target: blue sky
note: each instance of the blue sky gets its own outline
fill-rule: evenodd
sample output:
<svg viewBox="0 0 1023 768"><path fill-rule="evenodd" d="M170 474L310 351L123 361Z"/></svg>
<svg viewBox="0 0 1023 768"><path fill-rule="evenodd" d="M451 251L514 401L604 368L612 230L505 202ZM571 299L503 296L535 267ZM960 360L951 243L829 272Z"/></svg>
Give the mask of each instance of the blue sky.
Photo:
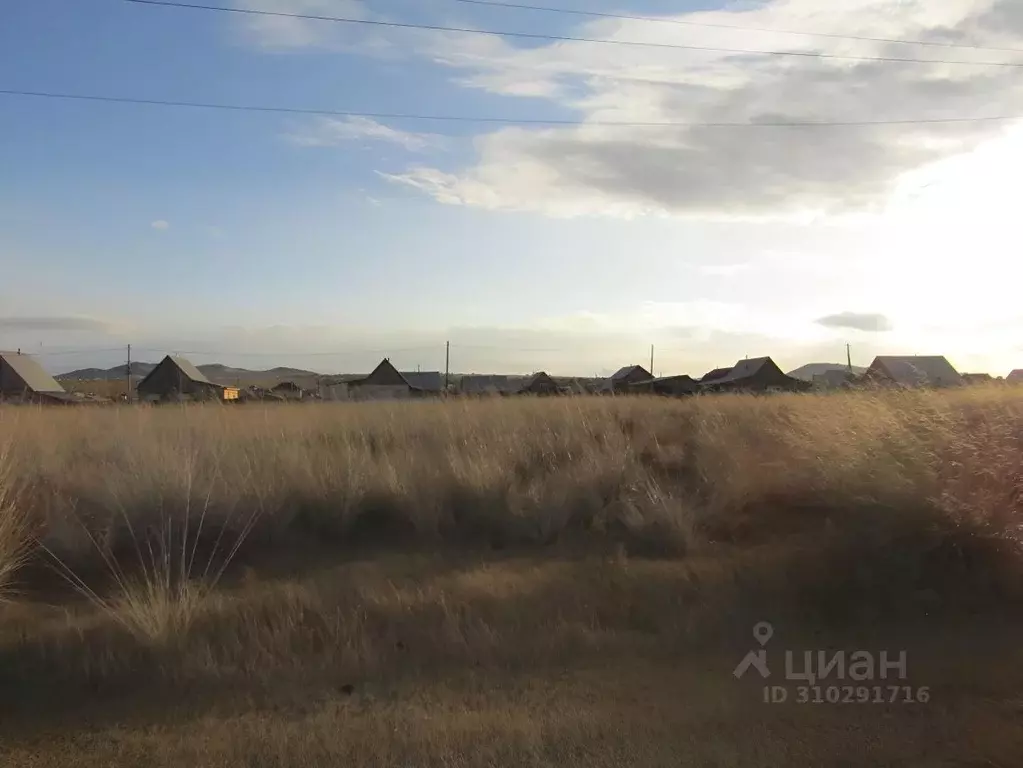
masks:
<svg viewBox="0 0 1023 768"><path fill-rule="evenodd" d="M132 343L142 359L179 350L199 363L215 361L248 366L297 365L330 371L367 370L384 351L404 366L442 367L445 340L452 340L454 369L593 373L644 360L656 343L660 373L697 372L749 355L772 354L785 366L841 358L848 340L861 364L880 353L946 353L961 367L1002 373L1021 364L1023 319L1013 307L1017 273L1010 201L1020 190L1010 169L1023 148L1015 123L822 131L505 126L230 112L0 96L0 347L34 350L52 370L121 362L120 346ZM0 30L0 88L285 107L591 121L747 121L767 114L824 121L1023 113L1018 70L937 65L883 66L644 49L364 27L137 5L116 0L10 0ZM559 7L658 15L677 20L918 39L949 30L987 46L1023 47L1023 19L1006 0L953 0L942 5L857 0L839 11L807 0L786 0L722 7L661 2L561 2ZM888 54L890 47L860 42L485 8L442 0L224 0L234 7L542 33L759 49L823 49L856 55ZM899 47L898 55L1004 60L1006 53Z"/></svg>

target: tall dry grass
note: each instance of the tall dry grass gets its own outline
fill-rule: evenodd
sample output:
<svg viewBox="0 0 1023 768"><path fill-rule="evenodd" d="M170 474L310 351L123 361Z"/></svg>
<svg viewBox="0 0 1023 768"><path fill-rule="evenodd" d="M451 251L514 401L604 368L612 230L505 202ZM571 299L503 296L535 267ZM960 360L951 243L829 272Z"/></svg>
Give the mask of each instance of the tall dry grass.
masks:
<svg viewBox="0 0 1023 768"><path fill-rule="evenodd" d="M0 605L10 599L15 591L15 575L28 559L31 553L31 517L21 497L19 479L13 465L10 443L0 444Z"/></svg>
<svg viewBox="0 0 1023 768"><path fill-rule="evenodd" d="M182 407L0 411L0 427L12 437L11 482L24 489L20 507L41 530L40 543L76 585L144 637L164 637L187 627L232 559L250 565L315 546L353 553L375 548L531 549L558 546L623 550L626 554L668 556L759 548L793 553L805 577L779 567L779 580L822 609L866 596L873 602L926 593L1015 591L1023 450L1023 402L1014 390L992 388L947 392L899 392L759 397L703 397L687 400L579 398L477 402Z"/></svg>

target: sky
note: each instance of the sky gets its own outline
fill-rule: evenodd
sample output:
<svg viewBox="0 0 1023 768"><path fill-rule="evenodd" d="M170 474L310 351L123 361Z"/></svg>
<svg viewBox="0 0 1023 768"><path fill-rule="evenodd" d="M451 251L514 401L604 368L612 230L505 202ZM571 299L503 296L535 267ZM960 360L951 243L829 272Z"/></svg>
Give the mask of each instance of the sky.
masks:
<svg viewBox="0 0 1023 768"><path fill-rule="evenodd" d="M600 375L654 357L656 374L698 374L748 357L771 355L786 371L808 362L844 362L849 343L854 364L867 365L878 354L945 354L961 371L1003 374L1023 365L1023 310L1019 309L1018 205L1023 189L1023 120L918 121L1023 116L1023 69L988 64L1023 61L1023 5L1016 0L775 0L723 4L709 0L535 0L537 5L647 17L627 19L550 13L445 0L209 0L209 6L657 44L643 47L350 24L101 0L7 0L0 9L0 89L380 114L506 118L507 123L218 110L0 95L0 348L31 352L52 372L123 363L130 343L133 359L156 361L165 353L249 368L292 366L327 372L366 372L384 355L405 369L443 370L449 341L451 371ZM883 125L777 127L757 123L915 121ZM826 52L828 58L733 51ZM841 56L925 59L926 63L848 59ZM951 44L924 46L853 38L881 38ZM811 31L839 38L763 30Z"/></svg>

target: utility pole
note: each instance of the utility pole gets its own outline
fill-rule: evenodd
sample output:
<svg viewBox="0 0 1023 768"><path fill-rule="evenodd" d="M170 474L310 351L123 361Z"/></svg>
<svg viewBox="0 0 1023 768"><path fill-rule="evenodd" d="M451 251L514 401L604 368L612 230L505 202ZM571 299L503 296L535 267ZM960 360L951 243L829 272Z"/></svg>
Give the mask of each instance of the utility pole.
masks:
<svg viewBox="0 0 1023 768"><path fill-rule="evenodd" d="M851 374L853 370L851 360L851 346L848 342L846 345L847 349L847 360L848 372Z"/></svg>
<svg viewBox="0 0 1023 768"><path fill-rule="evenodd" d="M445 394L448 390L449 386L450 364L450 342L446 341L445 376L444 384Z"/></svg>
<svg viewBox="0 0 1023 768"><path fill-rule="evenodd" d="M126 382L127 386L126 393L126 402L131 403L132 399L132 388L131 365L131 345L127 344L127 351Z"/></svg>
<svg viewBox="0 0 1023 768"><path fill-rule="evenodd" d="M650 352L650 373L652 377L654 374L654 345L651 345Z"/></svg>

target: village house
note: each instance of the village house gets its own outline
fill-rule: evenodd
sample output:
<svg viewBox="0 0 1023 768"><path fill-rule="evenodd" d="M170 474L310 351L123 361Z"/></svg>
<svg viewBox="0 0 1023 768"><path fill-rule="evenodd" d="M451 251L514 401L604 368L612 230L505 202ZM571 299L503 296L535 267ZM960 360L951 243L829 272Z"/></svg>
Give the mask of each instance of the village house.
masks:
<svg viewBox="0 0 1023 768"><path fill-rule="evenodd" d="M964 383L970 385L992 384L995 380L990 374L984 373L962 373L961 377Z"/></svg>
<svg viewBox="0 0 1023 768"><path fill-rule="evenodd" d="M628 391L629 387L640 382L648 381L654 378L652 374L640 365L631 365L620 369L610 377L609 381L611 390L615 392L623 392Z"/></svg>
<svg viewBox="0 0 1023 768"><path fill-rule="evenodd" d="M16 350L16 352L0 352L0 401L48 404L60 404L73 402L74 398L49 374L45 371L39 363L31 357Z"/></svg>
<svg viewBox="0 0 1023 768"><path fill-rule="evenodd" d="M269 392L283 400L302 400L306 394L302 387L292 381L282 381L270 388Z"/></svg>
<svg viewBox="0 0 1023 768"><path fill-rule="evenodd" d="M438 396L443 392L443 375L438 372L399 372L386 357L369 375L340 381L320 390L324 400L384 400L405 399Z"/></svg>
<svg viewBox="0 0 1023 768"><path fill-rule="evenodd" d="M884 386L919 387L933 387L938 388L960 386L964 384L963 378L943 356L877 356L863 377L866 383Z"/></svg>
<svg viewBox="0 0 1023 768"><path fill-rule="evenodd" d="M197 367L183 357L168 355L148 374L139 383L135 389L141 402L194 401L235 401L239 399L240 390L236 387L229 387L211 382Z"/></svg>
<svg viewBox="0 0 1023 768"><path fill-rule="evenodd" d="M794 392L807 391L813 386L809 383L789 376L782 371L769 356L742 360L722 374L722 369L717 369L704 376L700 383L703 390L713 392L754 392L787 391Z"/></svg>
<svg viewBox="0 0 1023 768"><path fill-rule="evenodd" d="M650 394L666 396L682 396L694 394L699 390L699 382L687 375L674 375L676 376L663 377L637 382L629 386L628 391L637 394Z"/></svg>
<svg viewBox="0 0 1023 768"><path fill-rule="evenodd" d="M526 382L528 377L509 375L483 375L471 374L462 376L458 386L458 392L464 395L473 396L505 396L518 393Z"/></svg>

